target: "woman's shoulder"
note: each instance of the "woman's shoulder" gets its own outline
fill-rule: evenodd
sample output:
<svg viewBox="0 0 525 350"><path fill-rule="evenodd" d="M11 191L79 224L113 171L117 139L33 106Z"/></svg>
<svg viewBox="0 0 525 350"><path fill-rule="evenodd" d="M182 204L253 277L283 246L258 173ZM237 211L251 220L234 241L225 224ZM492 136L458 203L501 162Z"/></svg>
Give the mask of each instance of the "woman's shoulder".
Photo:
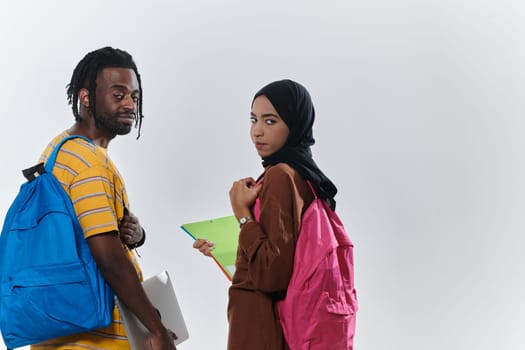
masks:
<svg viewBox="0 0 525 350"><path fill-rule="evenodd" d="M304 203L306 208L314 198L312 192L306 180L302 177L298 171L291 166L285 163L279 163L266 169L264 176L263 187L260 193L260 198L272 198L272 200L287 198L297 203Z"/></svg>
<svg viewBox="0 0 525 350"><path fill-rule="evenodd" d="M295 182L299 181L304 181L298 172L298 171L286 163L278 163L271 166L266 170L264 174L264 178L265 182L268 181L290 181Z"/></svg>
<svg viewBox="0 0 525 350"><path fill-rule="evenodd" d="M280 192L282 191L287 192L298 192L304 195L305 193L309 192L309 187L305 179L303 179L299 172L291 166L285 163L278 163L268 168L264 174L264 183L269 190L273 192L275 191Z"/></svg>

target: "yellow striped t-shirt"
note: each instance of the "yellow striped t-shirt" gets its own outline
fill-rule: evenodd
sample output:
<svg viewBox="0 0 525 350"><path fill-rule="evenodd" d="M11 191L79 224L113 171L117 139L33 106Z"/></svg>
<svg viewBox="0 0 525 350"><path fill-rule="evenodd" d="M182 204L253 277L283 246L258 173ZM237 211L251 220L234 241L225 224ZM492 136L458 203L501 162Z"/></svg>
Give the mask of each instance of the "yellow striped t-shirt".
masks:
<svg viewBox="0 0 525 350"><path fill-rule="evenodd" d="M128 199L123 180L115 166L108 156L106 149L89 143L82 139L77 138L68 141L62 146L57 156L53 173L70 197L73 203L74 208L86 238L99 234L118 230L118 225L124 214L124 208L129 208ZM102 349L121 350L126 350L130 349L122 320L115 305L112 322L108 327L89 332L57 338L31 346L31 349L49 349L74 350L81 349L98 350ZM40 160L45 162L51 153L56 144L69 135L66 130L52 140L43 153ZM134 252L129 250L126 245L122 244L123 249L125 249L128 257L135 267L140 280L142 281L142 274Z"/></svg>

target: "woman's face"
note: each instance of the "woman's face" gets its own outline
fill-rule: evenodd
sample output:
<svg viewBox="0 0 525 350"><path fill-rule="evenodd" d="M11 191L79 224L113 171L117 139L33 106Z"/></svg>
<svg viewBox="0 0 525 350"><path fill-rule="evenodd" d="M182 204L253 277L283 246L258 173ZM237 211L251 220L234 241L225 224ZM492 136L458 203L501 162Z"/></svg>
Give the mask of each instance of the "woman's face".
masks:
<svg viewBox="0 0 525 350"><path fill-rule="evenodd" d="M268 157L283 147L289 135L289 130L287 125L281 118L271 103L266 96L262 95L254 99L250 119L252 123L250 132L252 140L260 157L263 158Z"/></svg>

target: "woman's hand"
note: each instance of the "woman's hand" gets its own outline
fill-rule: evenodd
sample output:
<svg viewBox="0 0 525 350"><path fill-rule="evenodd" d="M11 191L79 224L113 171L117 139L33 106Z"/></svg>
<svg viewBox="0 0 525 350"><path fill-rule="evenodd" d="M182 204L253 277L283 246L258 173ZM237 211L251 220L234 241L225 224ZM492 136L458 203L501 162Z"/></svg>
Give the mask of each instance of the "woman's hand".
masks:
<svg viewBox="0 0 525 350"><path fill-rule="evenodd" d="M193 244L194 248L199 250L203 255L207 256L211 256L211 251L215 248L215 244L212 242L206 239L198 238Z"/></svg>
<svg viewBox="0 0 525 350"><path fill-rule="evenodd" d="M233 183L231 188L229 192L230 200L233 212L237 219L246 216L251 216L251 209L258 195L260 187L253 178L244 178Z"/></svg>
<svg viewBox="0 0 525 350"><path fill-rule="evenodd" d="M131 245L141 241L143 237L144 233L142 226L140 225L138 217L132 213L128 211L124 216L119 225L120 239L124 244Z"/></svg>

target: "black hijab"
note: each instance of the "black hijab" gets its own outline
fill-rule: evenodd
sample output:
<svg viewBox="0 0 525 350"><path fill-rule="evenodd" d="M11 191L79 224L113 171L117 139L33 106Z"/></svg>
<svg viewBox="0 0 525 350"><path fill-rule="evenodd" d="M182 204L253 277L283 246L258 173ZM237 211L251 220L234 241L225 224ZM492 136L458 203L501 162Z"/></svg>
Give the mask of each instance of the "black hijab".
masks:
<svg viewBox="0 0 525 350"><path fill-rule="evenodd" d="M281 149L267 157L263 158L263 167L283 162L288 164L298 171L304 179L309 180L313 185L319 197L325 199L333 210L335 209L335 196L337 192L337 188L332 182L319 168L313 159L310 148L315 142L312 129L315 117L315 113L311 98L307 90L301 85L291 80L280 80L268 84L256 93L253 100L262 95L266 96L288 127L289 129L289 135L285 144Z"/></svg>

